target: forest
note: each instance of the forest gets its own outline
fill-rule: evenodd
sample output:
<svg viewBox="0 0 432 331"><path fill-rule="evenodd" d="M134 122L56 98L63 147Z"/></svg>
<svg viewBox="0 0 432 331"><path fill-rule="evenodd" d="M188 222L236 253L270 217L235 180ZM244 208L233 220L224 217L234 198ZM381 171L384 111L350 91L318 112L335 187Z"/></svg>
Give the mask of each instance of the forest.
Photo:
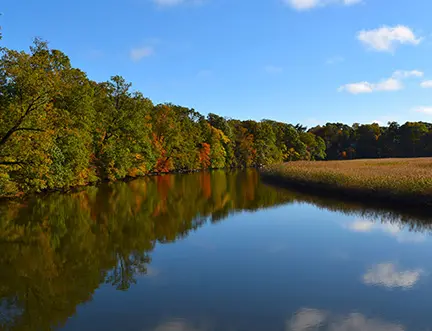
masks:
<svg viewBox="0 0 432 331"><path fill-rule="evenodd" d="M365 158L432 156L432 124L418 122L408 122L402 125L391 123L384 127L374 124L355 124L351 126L338 123L330 123L308 129L300 124L294 125L265 119L260 121L231 119L212 114L205 116L193 109L169 103L155 104L141 92L132 89L132 84L119 76L113 76L106 82L94 82L81 70L72 66L68 57L61 51L50 48L44 40L36 39L28 52L14 50L2 47L0 59L0 197L13 197L46 190L62 190L107 180L112 181L152 174L210 169L259 167L275 163L302 160L325 160Z"/></svg>

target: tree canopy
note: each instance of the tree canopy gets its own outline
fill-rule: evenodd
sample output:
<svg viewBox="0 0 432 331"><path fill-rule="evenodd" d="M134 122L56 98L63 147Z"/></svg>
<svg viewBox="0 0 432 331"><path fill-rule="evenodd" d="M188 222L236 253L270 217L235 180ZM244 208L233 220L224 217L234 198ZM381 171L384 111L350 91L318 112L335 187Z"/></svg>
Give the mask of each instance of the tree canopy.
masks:
<svg viewBox="0 0 432 331"><path fill-rule="evenodd" d="M84 72L72 66L68 57L63 52L50 48L46 42L36 39L28 52L12 50L4 47L0 49L0 197L16 196L44 190L63 190L103 180L116 180L141 176L152 173L184 172L196 170L241 167L257 167L274 163L301 160L346 159L359 158L432 156L432 125L427 123L409 122L401 126L392 122L387 126L331 123L309 129L300 124L293 125L265 119L261 121L228 119L211 113L205 116L193 109L169 103L155 104L140 92L133 90L131 83L119 76L114 76L104 83L90 80Z"/></svg>

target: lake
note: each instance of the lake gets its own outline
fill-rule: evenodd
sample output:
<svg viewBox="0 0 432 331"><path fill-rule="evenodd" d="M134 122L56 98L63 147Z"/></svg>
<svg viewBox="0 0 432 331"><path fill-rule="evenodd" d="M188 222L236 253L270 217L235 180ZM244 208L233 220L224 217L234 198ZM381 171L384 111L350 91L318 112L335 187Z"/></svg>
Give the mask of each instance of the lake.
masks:
<svg viewBox="0 0 432 331"><path fill-rule="evenodd" d="M2 330L63 330L182 331L375 331L432 330L432 239L428 215L378 209L363 205L315 197L265 185L255 170L233 172L219 171L145 178L125 183L105 184L69 194L52 194L0 205L0 325Z"/></svg>

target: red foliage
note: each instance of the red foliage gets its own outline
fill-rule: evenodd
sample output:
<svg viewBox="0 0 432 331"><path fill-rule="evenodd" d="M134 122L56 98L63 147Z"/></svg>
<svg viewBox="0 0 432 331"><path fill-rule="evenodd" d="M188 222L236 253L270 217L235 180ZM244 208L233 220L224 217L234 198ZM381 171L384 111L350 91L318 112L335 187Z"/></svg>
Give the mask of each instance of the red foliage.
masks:
<svg viewBox="0 0 432 331"><path fill-rule="evenodd" d="M159 137L154 133L153 134L153 141L152 139L153 145L154 145L156 150L159 154L159 156L156 162L155 169L154 167L155 172L162 173L166 173L172 170L172 163L170 159L167 155L166 151L163 146L164 138L163 136Z"/></svg>
<svg viewBox="0 0 432 331"><path fill-rule="evenodd" d="M201 146L199 154L199 160L202 168L205 169L209 168L211 163L210 156L210 144L206 143L202 143Z"/></svg>

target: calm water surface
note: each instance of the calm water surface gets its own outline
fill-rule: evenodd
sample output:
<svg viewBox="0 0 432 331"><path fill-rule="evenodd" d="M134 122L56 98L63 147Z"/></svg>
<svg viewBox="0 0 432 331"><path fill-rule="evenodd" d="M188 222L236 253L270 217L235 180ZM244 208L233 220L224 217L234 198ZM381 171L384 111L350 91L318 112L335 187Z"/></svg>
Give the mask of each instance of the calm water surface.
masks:
<svg viewBox="0 0 432 331"><path fill-rule="evenodd" d="M149 178L88 189L78 193L34 198L26 203L17 202L0 205L0 326L1 330L50 330L199 331L373 331L432 330L432 250L431 229L427 217L402 214L393 211L369 209L365 206L315 198L264 185L254 170L242 172L219 172Z"/></svg>

